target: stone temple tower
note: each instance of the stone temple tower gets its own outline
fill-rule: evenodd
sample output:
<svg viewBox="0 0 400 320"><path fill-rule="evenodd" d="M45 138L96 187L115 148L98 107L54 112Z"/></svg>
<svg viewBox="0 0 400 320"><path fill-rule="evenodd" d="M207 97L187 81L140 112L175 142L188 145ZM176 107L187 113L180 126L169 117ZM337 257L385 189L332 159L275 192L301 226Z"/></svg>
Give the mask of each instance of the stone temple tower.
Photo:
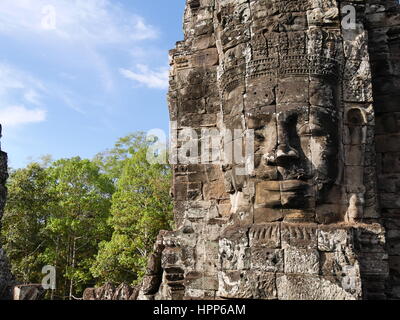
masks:
<svg viewBox="0 0 400 320"><path fill-rule="evenodd" d="M400 63L400 5L394 0L339 1L335 0L187 0L184 18L184 38L171 53L169 103L173 142L171 157L174 168L175 231L160 233L138 299L342 299L351 300L400 298L400 292Z"/></svg>
<svg viewBox="0 0 400 320"><path fill-rule="evenodd" d="M0 242L0 300L7 299L11 298L10 286L13 278L10 272L10 267L7 259L3 250ZM6 181L8 177L7 158L7 154L0 149L0 222L2 217L4 208L6 201L7 192L6 185ZM0 138L1 136L1 124L0 126ZM1 229L1 222L0 227Z"/></svg>

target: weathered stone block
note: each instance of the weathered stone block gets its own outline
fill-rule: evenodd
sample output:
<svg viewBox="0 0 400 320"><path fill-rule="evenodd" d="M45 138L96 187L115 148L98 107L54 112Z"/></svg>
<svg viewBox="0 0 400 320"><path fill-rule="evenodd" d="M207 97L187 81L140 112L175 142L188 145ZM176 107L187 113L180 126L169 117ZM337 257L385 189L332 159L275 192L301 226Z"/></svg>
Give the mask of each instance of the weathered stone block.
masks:
<svg viewBox="0 0 400 320"><path fill-rule="evenodd" d="M376 151L380 153L395 152L400 152L400 135L398 134L392 134L390 135L380 135L376 137Z"/></svg>
<svg viewBox="0 0 400 320"><path fill-rule="evenodd" d="M274 300L277 298L276 282L276 278L275 274L255 271L251 276L251 280L254 286L253 289L253 299Z"/></svg>
<svg viewBox="0 0 400 320"><path fill-rule="evenodd" d="M349 246L351 246L352 242L352 231L350 228L338 229L335 227L318 227L318 250L324 252L329 252L340 251Z"/></svg>
<svg viewBox="0 0 400 320"><path fill-rule="evenodd" d="M398 193L381 193L379 196L379 198L381 206L387 209L400 209L400 199L397 194Z"/></svg>
<svg viewBox="0 0 400 320"><path fill-rule="evenodd" d="M156 293L157 293L159 286L161 282L161 278L159 276L153 275L155 276L146 276L143 281L142 284L142 291L144 295L152 295Z"/></svg>
<svg viewBox="0 0 400 320"><path fill-rule="evenodd" d="M217 278L212 274L207 274L195 272L191 272L186 275L185 280L185 288L189 289L200 290L218 290L218 278Z"/></svg>
<svg viewBox="0 0 400 320"><path fill-rule="evenodd" d="M388 261L389 257L387 253L364 253L359 256L360 266L361 273L366 276L371 275L389 275L389 268Z"/></svg>
<svg viewBox="0 0 400 320"><path fill-rule="evenodd" d="M319 252L316 250L306 249L294 247L286 247L284 250L285 253L284 264L285 273L306 274L319 274L320 268L320 261Z"/></svg>
<svg viewBox="0 0 400 320"><path fill-rule="evenodd" d="M395 152L393 153L385 153L382 158L383 164L382 163L383 173L400 173L400 152Z"/></svg>
<svg viewBox="0 0 400 320"><path fill-rule="evenodd" d="M43 298L45 291L41 285L36 285L30 284L32 285L19 285L14 287L13 298L13 300L21 300L19 301L26 300L32 300L30 301L40 300Z"/></svg>
<svg viewBox="0 0 400 320"><path fill-rule="evenodd" d="M202 239L197 243L196 248L196 253L195 258L197 259L190 262L195 265L196 271L208 274L215 274L221 267L221 262L219 258L219 241L210 241L206 239Z"/></svg>
<svg viewBox="0 0 400 320"><path fill-rule="evenodd" d="M245 270L250 268L250 258L251 252L249 246L248 232L249 228L234 228L225 231L223 235L219 241L219 257L221 262L221 266L223 270Z"/></svg>
<svg viewBox="0 0 400 320"><path fill-rule="evenodd" d="M306 225L287 224L283 223L281 231L282 235L282 248L295 247L300 248L317 249L317 226L312 224Z"/></svg>
<svg viewBox="0 0 400 320"><path fill-rule="evenodd" d="M262 224L254 225L250 228L249 233L250 247L255 247L259 246L260 247L273 248L273 249L281 247L281 238L280 223L273 223L271 224Z"/></svg>
<svg viewBox="0 0 400 320"><path fill-rule="evenodd" d="M384 113L377 117L375 131L377 135L386 134L391 134L399 132L400 128L400 112L393 112L389 113Z"/></svg>
<svg viewBox="0 0 400 320"><path fill-rule="evenodd" d="M361 288L357 288L356 292L352 294L348 292L338 283L334 279L327 277L322 277L315 275L277 275L277 285L278 299L281 300L359 300L361 297Z"/></svg>
<svg viewBox="0 0 400 320"><path fill-rule="evenodd" d="M354 247L357 252L369 252L384 253L386 249L385 247L386 243L385 231L384 231L383 227L378 224L372 225L362 225L354 228Z"/></svg>
<svg viewBox="0 0 400 320"><path fill-rule="evenodd" d="M185 217L188 219L203 219L207 217L212 204L210 201L192 201L187 203L187 208L185 213Z"/></svg>
<svg viewBox="0 0 400 320"><path fill-rule="evenodd" d="M248 276L248 272L242 271L222 271L218 273L219 287L217 294L218 297L232 299L230 298L241 299L249 299L253 298L253 294L252 285Z"/></svg>
<svg viewBox="0 0 400 320"><path fill-rule="evenodd" d="M204 199L207 200L225 199L229 198L225 190L225 187L223 181L218 181L214 182L206 183L203 190Z"/></svg>
<svg viewBox="0 0 400 320"><path fill-rule="evenodd" d="M218 205L218 209L220 216L225 217L229 217L231 213L231 210L232 206L229 200L221 200Z"/></svg>
<svg viewBox="0 0 400 320"><path fill-rule="evenodd" d="M253 247L249 250L251 250L251 270L258 270L266 272L284 272L284 251L281 249L271 249L260 247Z"/></svg>
<svg viewBox="0 0 400 320"><path fill-rule="evenodd" d="M219 285L219 289L217 293L217 296L230 299L276 299L277 294L275 280L275 273L269 273L253 271L231 271L229 272L218 272Z"/></svg>
<svg viewBox="0 0 400 320"><path fill-rule="evenodd" d="M342 250L344 251L326 252L321 252L321 271L322 275L330 276L334 276L342 280L345 278L354 283L359 280L360 274L359 265L355 255L350 251Z"/></svg>

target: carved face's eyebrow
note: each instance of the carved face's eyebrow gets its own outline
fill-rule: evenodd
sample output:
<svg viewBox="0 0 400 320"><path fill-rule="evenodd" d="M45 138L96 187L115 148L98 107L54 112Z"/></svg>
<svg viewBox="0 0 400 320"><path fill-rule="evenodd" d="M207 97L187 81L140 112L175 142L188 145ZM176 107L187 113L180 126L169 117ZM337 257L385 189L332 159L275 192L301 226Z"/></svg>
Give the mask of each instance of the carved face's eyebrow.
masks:
<svg viewBox="0 0 400 320"><path fill-rule="evenodd" d="M255 108L247 109L245 112L245 117L248 118L257 118L255 119L264 118L268 118L275 114L276 112L276 106L274 105L269 105L271 106L266 106L259 108Z"/></svg>
<svg viewBox="0 0 400 320"><path fill-rule="evenodd" d="M264 127L270 123L271 121L275 119L275 115L274 111L269 113L256 114L252 113L245 113L246 122L247 122L249 128L252 129L258 129Z"/></svg>
<svg viewBox="0 0 400 320"><path fill-rule="evenodd" d="M319 124L313 123L312 121L303 124L298 128L298 132L301 134L310 134L318 132L319 133L328 131L325 128Z"/></svg>

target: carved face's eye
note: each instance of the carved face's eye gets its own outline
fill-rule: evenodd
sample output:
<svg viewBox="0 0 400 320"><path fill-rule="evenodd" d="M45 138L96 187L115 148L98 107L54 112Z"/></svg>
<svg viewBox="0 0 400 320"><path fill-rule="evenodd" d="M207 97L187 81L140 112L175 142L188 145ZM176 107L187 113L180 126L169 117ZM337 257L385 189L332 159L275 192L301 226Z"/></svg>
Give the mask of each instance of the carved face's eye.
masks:
<svg viewBox="0 0 400 320"><path fill-rule="evenodd" d="M327 133L321 126L314 124L311 123L311 124L308 123L304 125L299 129L299 135L304 136L311 136L315 137L328 135L327 134Z"/></svg>
<svg viewBox="0 0 400 320"><path fill-rule="evenodd" d="M265 139L264 135L259 132L256 131L255 134L255 136L254 136L256 140L256 141L263 142Z"/></svg>

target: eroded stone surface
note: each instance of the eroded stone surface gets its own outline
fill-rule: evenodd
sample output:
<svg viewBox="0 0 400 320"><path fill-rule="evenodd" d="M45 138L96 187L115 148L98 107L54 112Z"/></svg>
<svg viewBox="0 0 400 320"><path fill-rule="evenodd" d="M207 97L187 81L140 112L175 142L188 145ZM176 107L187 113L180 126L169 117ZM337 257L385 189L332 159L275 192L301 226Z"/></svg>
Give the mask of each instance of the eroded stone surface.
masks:
<svg viewBox="0 0 400 320"><path fill-rule="evenodd" d="M14 279L10 271L10 266L8 260L4 251L1 247L1 242L0 245L0 300L5 299L12 299L12 287ZM6 181L8 177L7 156L5 152L1 151L1 146L0 149L0 221L3 215L3 212L6 201L7 192L6 185ZM0 126L0 138L1 136L1 124Z"/></svg>
<svg viewBox="0 0 400 320"><path fill-rule="evenodd" d="M369 48L372 76L372 82L376 127L376 166L379 190L378 196L383 220L387 233L387 249L389 256L390 279L387 284L389 298L400 299L400 281L398 264L396 262L400 256L400 233L399 198L400 186L398 182L400 175L398 164L398 154L400 142L398 117L400 109L400 84L398 80L400 75L400 48L399 44L400 38L400 13L398 1L393 0L386 1L372 1L367 8L366 16L369 26L368 32ZM384 285L380 279L371 279L371 298L381 298ZM370 198L375 197L371 192Z"/></svg>
<svg viewBox="0 0 400 320"><path fill-rule="evenodd" d="M11 298L12 290L11 285L13 282L13 278L10 272L10 266L7 258L5 254L3 249L0 249L0 300L7 300Z"/></svg>
<svg viewBox="0 0 400 320"><path fill-rule="evenodd" d="M155 246L155 253L161 260L153 258L139 295L139 299L324 299L353 300L395 297L399 292L400 225L398 196L400 188L398 127L399 67L399 4L395 1L389 1L283 0L204 0L188 1L184 18L184 38L171 53L169 104L170 116L178 132L177 138L171 143L179 149L171 158L179 164L174 165L174 187L176 231L161 234ZM184 135L188 128L200 133L207 129L216 132L216 143L206 147L214 151L212 159L226 162L212 162L211 157L201 164L181 164L178 155L189 152L188 141L193 145L201 144L205 138ZM242 150L251 150L244 163L228 163L224 147L241 139ZM355 28L349 29L342 24L342 10L345 5L353 5L357 12ZM242 138L254 133L254 142ZM389 266L392 272L388 287Z"/></svg>
<svg viewBox="0 0 400 320"><path fill-rule="evenodd" d="M27 284L29 285L18 285L14 286L13 291L13 300L26 301L34 301L43 299L44 295L45 295L45 291L41 285Z"/></svg>

